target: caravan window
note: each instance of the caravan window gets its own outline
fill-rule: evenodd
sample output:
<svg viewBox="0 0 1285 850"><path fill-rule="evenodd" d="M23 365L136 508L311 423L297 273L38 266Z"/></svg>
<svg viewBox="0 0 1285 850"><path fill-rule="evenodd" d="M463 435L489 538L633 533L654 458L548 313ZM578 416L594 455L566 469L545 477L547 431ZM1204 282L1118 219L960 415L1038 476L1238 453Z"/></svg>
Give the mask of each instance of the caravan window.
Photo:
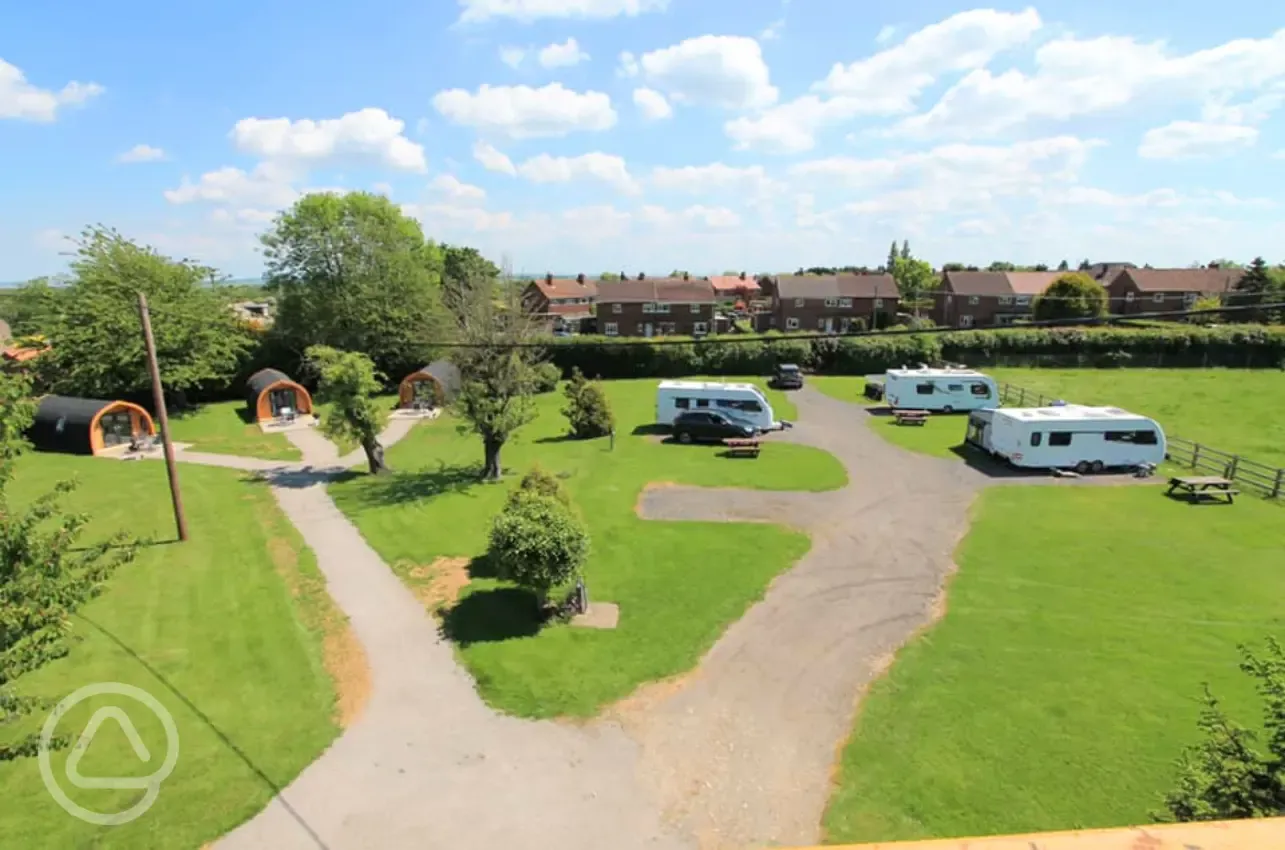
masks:
<svg viewBox="0 0 1285 850"><path fill-rule="evenodd" d="M970 385L970 390L973 395L979 397L990 397L991 393L988 385L983 383L974 383Z"/></svg>
<svg viewBox="0 0 1285 850"><path fill-rule="evenodd" d="M948 384L946 389L950 392L962 392L964 388L962 384Z"/></svg>
<svg viewBox="0 0 1285 850"><path fill-rule="evenodd" d="M717 406L721 408L738 410L748 412L762 412L762 406L757 401L751 400L737 400L721 399L717 401Z"/></svg>
<svg viewBox="0 0 1285 850"><path fill-rule="evenodd" d="M1051 432L1049 436L1049 446L1069 446L1072 442L1072 432Z"/></svg>
<svg viewBox="0 0 1285 850"><path fill-rule="evenodd" d="M702 399L696 399L696 405L698 409L707 408L709 407L709 400L701 398Z"/></svg>
<svg viewBox="0 0 1285 850"><path fill-rule="evenodd" d="M920 395L931 395L934 391L934 384L930 382L918 384L916 387L916 393Z"/></svg>
<svg viewBox="0 0 1285 850"><path fill-rule="evenodd" d="M684 410L690 409L690 399L686 398L677 398L674 403L676 408Z"/></svg>
<svg viewBox="0 0 1285 850"><path fill-rule="evenodd" d="M1042 433L1036 432L1031 435L1030 442L1030 446L1035 447L1040 446L1042 442Z"/></svg>
<svg viewBox="0 0 1285 850"><path fill-rule="evenodd" d="M1104 433L1104 440L1111 442L1124 442L1137 444L1154 445L1158 443L1157 435L1154 431L1148 430L1140 430L1136 431L1112 431Z"/></svg>

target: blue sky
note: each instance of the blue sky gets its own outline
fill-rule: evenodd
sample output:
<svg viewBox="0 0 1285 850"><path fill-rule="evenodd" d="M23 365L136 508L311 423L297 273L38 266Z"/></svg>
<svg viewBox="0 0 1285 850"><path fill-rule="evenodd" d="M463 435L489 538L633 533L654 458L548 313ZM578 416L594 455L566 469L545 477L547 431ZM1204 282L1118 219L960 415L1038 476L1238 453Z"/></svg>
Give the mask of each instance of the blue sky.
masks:
<svg viewBox="0 0 1285 850"><path fill-rule="evenodd" d="M10 4L0 36L0 281L60 271L69 234L100 221L171 254L195 257L239 278L260 274L255 235L302 191L345 188L383 191L421 220L429 238L475 245L519 272L790 270L801 265L879 264L894 237L933 262L1125 260L1182 266L1219 257L1285 259L1285 14L1266 2L1195 3L1191 0L978 5L938 2L837 2L833 0L395 0L352 4L230 1L219 4Z"/></svg>

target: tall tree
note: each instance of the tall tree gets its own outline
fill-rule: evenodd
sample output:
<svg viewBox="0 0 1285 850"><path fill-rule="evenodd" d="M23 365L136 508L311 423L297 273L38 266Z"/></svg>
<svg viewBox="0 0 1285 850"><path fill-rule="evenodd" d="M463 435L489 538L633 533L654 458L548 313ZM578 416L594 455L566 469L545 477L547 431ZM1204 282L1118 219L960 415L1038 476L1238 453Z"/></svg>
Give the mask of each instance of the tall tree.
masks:
<svg viewBox="0 0 1285 850"><path fill-rule="evenodd" d="M1069 271L1069 265L1067 260L1063 259L1057 266L1057 271Z"/></svg>
<svg viewBox="0 0 1285 850"><path fill-rule="evenodd" d="M535 365L538 360L538 349L526 347L540 332L534 317L522 308L518 294L510 286L499 299L477 287L470 290L466 301L460 305L458 338L461 344L452 354L461 372L461 387L454 406L482 439L484 451L483 479L496 481L502 476L501 449L515 432L534 419L536 413L534 401Z"/></svg>
<svg viewBox="0 0 1285 850"><path fill-rule="evenodd" d="M359 443L366 454L370 474L380 474L388 471L384 457L384 450L379 440L380 420L373 397L381 390L382 380L369 357L358 352L344 352L325 346L312 346L306 350L306 358L319 376L317 400L332 406L321 419L321 430L332 439L351 439Z"/></svg>
<svg viewBox="0 0 1285 850"><path fill-rule="evenodd" d="M897 257L892 272L900 293L901 304L911 309L917 318L922 310L932 307L931 292L938 286L939 281L930 264L920 259Z"/></svg>
<svg viewBox="0 0 1285 850"><path fill-rule="evenodd" d="M145 392L151 385L138 313L137 292L143 292L149 301L160 371L166 389L181 407L187 392L205 383L226 383L236 371L253 341L209 283L215 275L212 269L184 260L172 260L109 229L94 226L83 233L72 267L72 283L52 300L58 310L48 318L46 332L53 349L36 361L42 384L62 394L108 398Z"/></svg>
<svg viewBox="0 0 1285 850"><path fill-rule="evenodd" d="M885 268L888 273L892 273L895 266L896 261L900 256L896 240L894 239L891 244Z"/></svg>
<svg viewBox="0 0 1285 850"><path fill-rule="evenodd" d="M1056 278L1034 302L1033 315L1036 320L1050 321L1101 317L1107 313L1108 301L1107 291L1101 284L1082 272L1067 272Z"/></svg>
<svg viewBox="0 0 1285 850"><path fill-rule="evenodd" d="M996 272L1002 272L1015 271L1016 267L1013 263L1004 261L994 261L987 267L987 271Z"/></svg>
<svg viewBox="0 0 1285 850"><path fill-rule="evenodd" d="M1262 257L1256 257L1244 271L1236 282L1230 300L1232 305L1239 307L1256 307L1269 300L1269 295L1275 287L1271 271ZM1268 318L1264 310L1254 309L1240 312L1238 318L1243 321L1264 321Z"/></svg>
<svg viewBox="0 0 1285 850"><path fill-rule="evenodd" d="M358 192L341 195L328 193L306 195L278 217L269 231L262 236L268 281L278 294L278 309L273 331L286 345L301 353L311 345L323 345L368 355L385 374L401 375L429 361L433 342L441 330L440 285L443 257L438 247L424 238L420 225L384 196Z"/></svg>
<svg viewBox="0 0 1285 850"><path fill-rule="evenodd" d="M48 706L44 701L14 693L11 686L19 677L69 653L73 612L100 592L116 569L133 558L136 546L121 535L89 548L76 546L88 517L63 513L58 501L75 488L72 481L61 482L25 507L10 504L8 488L14 478L17 459L28 447L22 435L32 423L35 407L30 398L30 385L25 377L0 374L0 727ZM31 734L0 744L0 762L33 755L39 752L40 734ZM54 746L66 746L66 739L55 739Z"/></svg>
<svg viewBox="0 0 1285 850"><path fill-rule="evenodd" d="M1086 271L1090 269L1092 265L1087 258L1081 261L1078 266L1078 271Z"/></svg>
<svg viewBox="0 0 1285 850"><path fill-rule="evenodd" d="M501 270L473 247L445 245L442 249L443 265L443 297L449 312L457 316L468 302L470 292L477 287L489 292L493 289Z"/></svg>
<svg viewBox="0 0 1285 850"><path fill-rule="evenodd" d="M900 255L900 259L910 259L912 255L911 254L908 240L903 240Z"/></svg>

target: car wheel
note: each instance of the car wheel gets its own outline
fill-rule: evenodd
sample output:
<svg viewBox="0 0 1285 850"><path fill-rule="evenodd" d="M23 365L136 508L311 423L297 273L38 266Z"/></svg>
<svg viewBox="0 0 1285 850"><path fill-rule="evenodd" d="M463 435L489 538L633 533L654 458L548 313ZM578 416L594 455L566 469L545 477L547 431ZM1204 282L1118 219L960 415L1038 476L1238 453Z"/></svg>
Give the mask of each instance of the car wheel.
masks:
<svg viewBox="0 0 1285 850"><path fill-rule="evenodd" d="M947 405L943 408L943 413L950 414L954 412L953 406Z"/></svg>
<svg viewBox="0 0 1285 850"><path fill-rule="evenodd" d="M689 432L683 431L675 435L679 443L686 445L692 443L692 436Z"/></svg>
<svg viewBox="0 0 1285 850"><path fill-rule="evenodd" d="M1083 475L1087 474L1091 471L1092 465L1087 461L1081 461L1076 464L1074 468L1077 473Z"/></svg>
<svg viewBox="0 0 1285 850"><path fill-rule="evenodd" d="M1091 463L1090 469L1093 474L1099 474L1103 472L1105 467L1104 463L1100 460L1096 460Z"/></svg>

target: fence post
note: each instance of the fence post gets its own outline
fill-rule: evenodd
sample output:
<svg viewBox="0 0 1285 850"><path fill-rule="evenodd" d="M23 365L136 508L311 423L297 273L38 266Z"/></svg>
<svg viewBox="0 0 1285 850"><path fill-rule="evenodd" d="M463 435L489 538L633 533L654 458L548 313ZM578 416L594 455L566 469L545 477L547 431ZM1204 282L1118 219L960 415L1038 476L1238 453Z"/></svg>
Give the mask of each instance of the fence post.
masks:
<svg viewBox="0 0 1285 850"><path fill-rule="evenodd" d="M1026 393L1025 388L1019 386L1019 407L1026 407Z"/></svg>
<svg viewBox="0 0 1285 850"><path fill-rule="evenodd" d="M1238 455L1233 455L1231 461L1225 466L1224 477L1234 481L1240 459Z"/></svg>
<svg viewBox="0 0 1285 850"><path fill-rule="evenodd" d="M1279 498L1282 492L1283 486L1285 483L1285 468L1278 468L1276 474L1272 491L1271 498Z"/></svg>
<svg viewBox="0 0 1285 850"><path fill-rule="evenodd" d="M1200 451L1200 443L1193 443L1191 466L1193 470L1196 470L1198 466L1198 462Z"/></svg>

